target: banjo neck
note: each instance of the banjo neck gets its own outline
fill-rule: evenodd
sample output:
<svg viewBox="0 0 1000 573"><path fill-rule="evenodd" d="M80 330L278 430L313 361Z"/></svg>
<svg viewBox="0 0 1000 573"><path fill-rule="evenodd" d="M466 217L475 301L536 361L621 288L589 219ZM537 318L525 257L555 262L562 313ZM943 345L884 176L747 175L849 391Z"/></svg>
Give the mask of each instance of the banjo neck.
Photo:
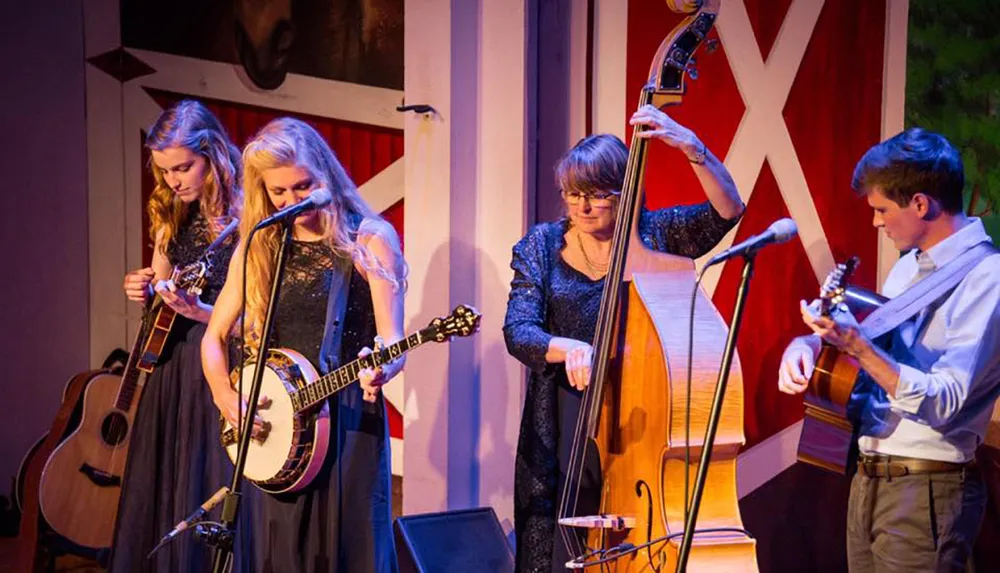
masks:
<svg viewBox="0 0 1000 573"><path fill-rule="evenodd" d="M435 338L427 331L432 329L423 329L391 345L345 364L301 389L290 393L292 406L296 413L300 413L317 405L359 379L359 372L367 368L376 368L394 360L411 350Z"/></svg>
<svg viewBox="0 0 1000 573"><path fill-rule="evenodd" d="M320 472L330 444L330 411L326 399L356 381L361 370L385 365L426 342L446 342L457 336L466 338L478 331L481 315L474 307L459 304L448 316L435 318L424 328L401 340L341 366L325 376L317 377L315 368L306 357L291 349L273 349L265 362L257 365L270 371L270 375L260 377L259 383L268 385L273 396L279 398L274 408L267 408L260 412L262 420L271 425L268 434L252 441L246 451L247 459L243 474L259 488L271 494L298 491L307 486ZM231 424L223 420L221 440L229 458L235 462L238 454L237 435ZM242 392L245 399L248 392Z"/></svg>

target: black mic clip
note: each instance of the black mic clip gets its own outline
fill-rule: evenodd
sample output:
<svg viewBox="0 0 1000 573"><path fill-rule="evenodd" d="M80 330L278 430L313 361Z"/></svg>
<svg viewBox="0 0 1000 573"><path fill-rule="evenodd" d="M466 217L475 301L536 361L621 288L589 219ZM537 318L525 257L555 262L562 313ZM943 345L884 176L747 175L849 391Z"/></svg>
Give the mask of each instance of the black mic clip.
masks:
<svg viewBox="0 0 1000 573"><path fill-rule="evenodd" d="M195 525L194 530L195 537L208 545L218 547L228 551L232 550L233 546L233 535L232 531L224 528L221 523L211 522L203 522Z"/></svg>
<svg viewBox="0 0 1000 573"><path fill-rule="evenodd" d="M191 526L201 521L210 510L224 499L229 491L227 487L222 487L199 507L182 521L176 524L172 530L164 536L147 556L147 559L152 558L153 555L169 542Z"/></svg>

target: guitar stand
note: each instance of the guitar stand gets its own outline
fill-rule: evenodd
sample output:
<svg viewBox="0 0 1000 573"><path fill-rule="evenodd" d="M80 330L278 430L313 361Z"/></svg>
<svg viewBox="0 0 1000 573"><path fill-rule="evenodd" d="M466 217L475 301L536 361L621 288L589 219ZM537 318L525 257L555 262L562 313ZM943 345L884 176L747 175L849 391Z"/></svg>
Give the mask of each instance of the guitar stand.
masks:
<svg viewBox="0 0 1000 573"><path fill-rule="evenodd" d="M84 562L89 561L106 568L110 565L110 548L94 548L81 546L65 538L52 530L41 534L41 544L44 548L45 557L43 567L46 572L53 573L60 570L66 564L60 565L59 559L71 557Z"/></svg>

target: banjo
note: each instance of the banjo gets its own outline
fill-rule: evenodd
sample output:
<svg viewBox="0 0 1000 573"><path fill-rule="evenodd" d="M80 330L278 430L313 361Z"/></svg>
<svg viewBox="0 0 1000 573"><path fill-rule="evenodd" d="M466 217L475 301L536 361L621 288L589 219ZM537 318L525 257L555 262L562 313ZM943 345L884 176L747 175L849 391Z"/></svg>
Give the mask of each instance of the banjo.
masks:
<svg viewBox="0 0 1000 573"><path fill-rule="evenodd" d="M372 354L352 361L323 376L319 376L314 366L298 352L288 349L273 349L269 351L262 380L261 394L267 396L270 402L267 408L257 410L264 423L265 434L250 441L243 475L262 491L274 494L299 491L309 485L319 472L328 451L330 436L330 415L327 399L356 381L360 371L385 364L427 342L444 342L455 336L467 337L478 331L482 315L471 306L458 305L449 316L435 318L424 328L389 346L375 350ZM230 459L235 463L238 450L238 434L228 421L222 420L221 440ZM253 377L253 368L243 368L243 397L248 397ZM239 369L230 375L235 389L239 380Z"/></svg>

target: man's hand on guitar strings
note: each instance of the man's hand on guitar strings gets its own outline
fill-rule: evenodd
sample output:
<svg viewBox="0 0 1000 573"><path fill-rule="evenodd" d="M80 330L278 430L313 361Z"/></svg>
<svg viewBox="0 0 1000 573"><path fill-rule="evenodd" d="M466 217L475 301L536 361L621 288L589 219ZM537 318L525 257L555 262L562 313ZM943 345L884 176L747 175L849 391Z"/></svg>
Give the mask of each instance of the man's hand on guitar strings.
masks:
<svg viewBox="0 0 1000 573"><path fill-rule="evenodd" d="M814 368L815 358L815 351L804 337L798 337L791 342L783 354L779 368L779 376L778 387L781 392L791 395L801 394L808 388L808 384Z"/></svg>
<svg viewBox="0 0 1000 573"><path fill-rule="evenodd" d="M858 324L852 313L842 304L835 306L830 317L821 316L818 312L818 300L808 305L804 300L799 302L804 323L826 342L851 356L858 356L868 345L868 340L861 332Z"/></svg>

